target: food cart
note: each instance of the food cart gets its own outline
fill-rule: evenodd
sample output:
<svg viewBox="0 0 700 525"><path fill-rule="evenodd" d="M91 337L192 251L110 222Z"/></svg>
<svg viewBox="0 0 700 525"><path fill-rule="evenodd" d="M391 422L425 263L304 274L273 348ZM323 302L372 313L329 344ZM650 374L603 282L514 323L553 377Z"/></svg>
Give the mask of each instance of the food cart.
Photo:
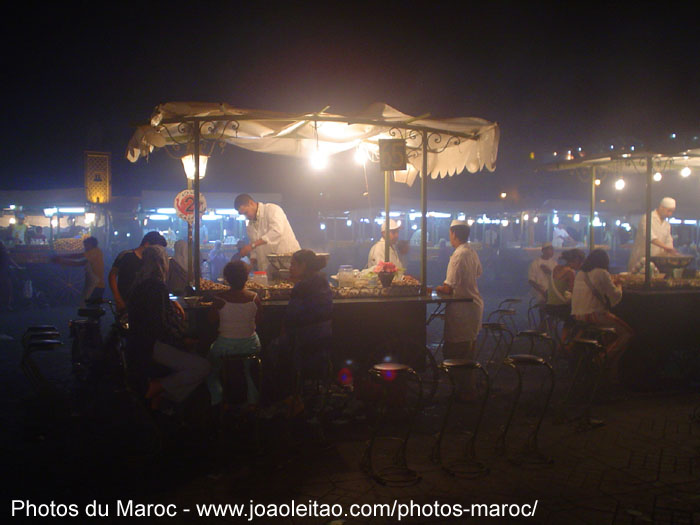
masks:
<svg viewBox="0 0 700 525"><path fill-rule="evenodd" d="M168 103L157 107L148 124L138 127L129 143L127 157L132 163L149 154L156 148L172 148L193 155L194 175L193 183L194 201L198 201L200 172L204 165L201 159L208 156L206 144L230 144L254 151L307 158L318 163L331 155L354 150L364 161L381 161L380 148L383 140L400 141L399 156L403 158L403 168L385 166L382 172L385 184L384 219L387 225L391 214L390 189L392 182L412 185L418 176L421 186L421 252L420 281L412 285L411 296L388 296L366 297L362 291L348 291L349 296L337 298L334 328L338 341L357 341L343 336L350 333L361 336L361 342L352 343L355 352L365 349L374 336L370 326L376 326L379 333L387 335L403 334L412 336L414 341L425 341L426 306L435 299L426 295L427 256L428 178L437 179L467 171L474 173L482 169L495 170L500 128L497 124L476 118L431 119L426 116L414 117L404 114L385 104L374 104L364 111L350 116L327 113L326 108L318 113L290 114L234 108L224 104L188 103ZM196 291L218 287L215 283L202 282L199 270L200 251L199 232L200 211L194 206L194 286ZM271 311L281 311L285 303L276 302L274 286L266 307ZM274 326L274 316L266 316L266 325ZM387 251L389 247L387 226Z"/></svg>
<svg viewBox="0 0 700 525"><path fill-rule="evenodd" d="M619 180L639 178L645 181L645 200L642 212L646 214L646 253L644 275L619 274L613 277L623 286L623 299L612 311L631 325L636 334L620 365L620 371L629 383L641 388L648 388L658 384L664 372L679 359L696 359L700 353L700 336L697 323L692 322L700 305L700 278L694 256L675 258L679 268L687 266L681 275L673 275L669 270L673 269L674 260L656 262L661 265L668 264L666 276L654 276L651 265L655 258L651 256L651 212L657 207L651 196L654 185L663 180L663 176L674 175L687 180L693 169L700 168L700 150L689 150L673 155L630 150L611 155L570 160L545 167L552 171L568 170L590 177L590 217L595 217L597 180L602 176L613 175ZM682 207L697 207L698 192L696 185L693 191L686 190L681 198L677 214ZM595 238L593 221L589 221L589 248L594 246ZM697 184L697 180L689 180L689 184ZM624 188L624 184L618 184L618 189Z"/></svg>

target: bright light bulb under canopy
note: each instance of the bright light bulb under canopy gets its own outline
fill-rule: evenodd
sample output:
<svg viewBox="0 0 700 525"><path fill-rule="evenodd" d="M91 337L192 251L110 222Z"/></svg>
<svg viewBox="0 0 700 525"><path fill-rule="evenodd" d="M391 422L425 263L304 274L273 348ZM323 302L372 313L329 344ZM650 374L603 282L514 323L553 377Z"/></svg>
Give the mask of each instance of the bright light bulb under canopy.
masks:
<svg viewBox="0 0 700 525"><path fill-rule="evenodd" d="M363 149L362 149L358 147L355 152L354 155L354 160L356 164L364 166L366 161L367 157Z"/></svg>
<svg viewBox="0 0 700 525"><path fill-rule="evenodd" d="M615 183L615 189L619 191L624 189L625 185L625 183L624 179L620 178Z"/></svg>
<svg viewBox="0 0 700 525"><path fill-rule="evenodd" d="M311 154L310 163L313 169L317 170L321 170L326 168L328 164L328 156L324 154L317 150Z"/></svg>
<svg viewBox="0 0 700 525"><path fill-rule="evenodd" d="M181 158L187 179L194 180L195 174L195 165L194 154L187 154ZM199 157L199 179L203 179L206 173L207 163L209 156L200 154Z"/></svg>
<svg viewBox="0 0 700 525"><path fill-rule="evenodd" d="M599 179L595 179L595 184L596 186L600 186L601 182L601 180Z"/></svg>
<svg viewBox="0 0 700 525"><path fill-rule="evenodd" d="M500 195L500 196L501 199L505 199L507 197L507 193L506 192L502 192Z"/></svg>
<svg viewBox="0 0 700 525"><path fill-rule="evenodd" d="M687 166L683 168L680 173L683 178L687 177L691 175L691 169Z"/></svg>
<svg viewBox="0 0 700 525"><path fill-rule="evenodd" d="M661 181L662 179L662 175L660 172L656 172L653 176L653 180L657 182Z"/></svg>

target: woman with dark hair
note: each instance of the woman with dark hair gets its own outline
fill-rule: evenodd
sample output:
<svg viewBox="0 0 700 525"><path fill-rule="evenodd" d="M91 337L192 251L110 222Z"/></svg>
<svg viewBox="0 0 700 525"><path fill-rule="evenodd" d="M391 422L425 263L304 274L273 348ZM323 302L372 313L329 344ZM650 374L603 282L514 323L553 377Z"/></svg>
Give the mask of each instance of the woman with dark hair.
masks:
<svg viewBox="0 0 700 525"><path fill-rule="evenodd" d="M611 308L620 302L622 297L622 288L614 283L608 270L609 266L609 257L603 249L595 249L590 253L581 266L580 270L575 279L572 296L572 315L578 320L605 327L614 327L617 335L606 347L606 364L609 370L609 378L611 383L618 383L618 368L619 360L627 348L633 335L633 330L627 323L610 312Z"/></svg>
<svg viewBox="0 0 700 525"><path fill-rule="evenodd" d="M132 377L140 382L148 377L150 365L155 362L172 370L171 374L162 378L150 378L145 397L151 400L152 407L157 408L164 394L176 403L186 399L198 385L202 383L210 372L210 366L206 359L184 350L184 311L180 305L170 300L166 284L168 272L168 258L164 247L152 245L144 249L142 255L143 266L137 275L130 291L127 305L129 322L128 361Z"/></svg>
<svg viewBox="0 0 700 525"><path fill-rule="evenodd" d="M249 271L248 265L241 261L227 263L223 270L223 275L231 289L218 295L214 300L214 308L211 313L213 320L218 321L218 338L211 346L208 357L212 370L207 381L211 396L212 405L216 405L222 401L222 388L220 373L224 356L243 356L255 354L260 351L260 342L255 328L262 320L261 301L255 292L245 289ZM259 403L258 391L251 377L249 360L244 361L244 370L247 388L247 403L251 409Z"/></svg>
<svg viewBox="0 0 700 525"><path fill-rule="evenodd" d="M270 350L269 357L280 373L280 387L284 390L283 395L293 390L289 375L290 368L296 370L317 370L326 365L332 332L332 324L331 320L333 297L328 281L321 271L326 265L325 259L316 255L312 250L302 249L293 254L290 266L290 278L295 282L283 320L282 334ZM298 395L291 395L285 400L289 408L288 415L295 415L303 410L303 404Z"/></svg>

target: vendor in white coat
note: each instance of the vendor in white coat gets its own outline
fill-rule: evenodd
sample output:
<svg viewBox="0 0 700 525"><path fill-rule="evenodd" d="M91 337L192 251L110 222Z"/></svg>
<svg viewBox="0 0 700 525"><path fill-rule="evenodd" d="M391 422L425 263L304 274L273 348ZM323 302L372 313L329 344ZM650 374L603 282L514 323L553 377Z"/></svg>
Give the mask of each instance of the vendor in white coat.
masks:
<svg viewBox="0 0 700 525"><path fill-rule="evenodd" d="M367 268L372 269L380 262L385 262L385 240L384 236L386 223L382 223L381 230L382 234L382 238L371 247L368 258ZM389 261L398 267L402 267L399 255L396 249L396 245L399 237L399 230L401 226L401 222L390 219L389 224L390 231L389 232L390 249L389 256Z"/></svg>
<svg viewBox="0 0 700 525"><path fill-rule="evenodd" d="M241 257L250 256L251 263L261 270L269 272L274 269L267 259L267 254L291 254L301 249L285 213L277 204L257 202L248 194L242 194L235 197L234 206L240 215L244 215L248 220L246 228L250 244L242 247L239 252Z"/></svg>
<svg viewBox="0 0 700 525"><path fill-rule="evenodd" d="M661 200L659 207L652 212L651 223L651 256L674 255L678 255L678 253L674 248L673 239L671 235L671 226L667 219L671 217L674 213L676 208L676 201L672 198L666 197ZM628 265L629 271L634 271L635 268L645 256L646 228L646 213L641 218L637 231L634 244L630 254Z"/></svg>
<svg viewBox="0 0 700 525"><path fill-rule="evenodd" d="M444 358L449 359L461 358L474 359L475 343L481 325L484 304L477 285L477 279L482 273L482 267L477 253L468 243L470 228L466 221L452 220L450 228L450 243L455 249L450 258L444 284L436 288L436 292L459 298L471 298L473 302L455 302L447 305L444 331L445 343L443 354Z"/></svg>

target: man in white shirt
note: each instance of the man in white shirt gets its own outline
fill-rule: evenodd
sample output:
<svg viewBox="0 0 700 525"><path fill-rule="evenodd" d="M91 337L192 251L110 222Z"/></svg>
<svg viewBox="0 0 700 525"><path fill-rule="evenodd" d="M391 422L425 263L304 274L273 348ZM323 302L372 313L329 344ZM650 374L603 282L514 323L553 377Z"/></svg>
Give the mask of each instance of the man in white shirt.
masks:
<svg viewBox="0 0 700 525"><path fill-rule="evenodd" d="M385 262L385 241L384 236L386 223L382 223L381 230L382 234L382 238L372 246L369 252L368 259L367 268L372 269L380 262ZM399 255L396 249L396 245L399 237L399 230L401 226L401 222L390 219L389 224L390 231L389 232L390 248L389 257L389 261L398 267L402 267Z"/></svg>
<svg viewBox="0 0 700 525"><path fill-rule="evenodd" d="M561 248L567 245L571 245L576 244L576 241L572 238L564 227L557 225L553 229L553 233L552 246L556 248Z"/></svg>
<svg viewBox="0 0 700 525"><path fill-rule="evenodd" d="M274 270L267 259L267 254L291 254L301 249L283 209L277 204L257 202L248 194L242 194L235 197L234 206L240 215L244 215L248 220L246 228L250 244L242 247L239 252L241 258L250 255L251 263L255 265L257 260L257 269L269 272Z"/></svg>
<svg viewBox="0 0 700 525"><path fill-rule="evenodd" d="M651 225L651 256L672 255L677 255L678 253L674 248L673 239L671 235L671 224L666 220L674 214L676 207L676 201L672 198L666 197L661 200L659 207L652 212ZM643 214L640 220L635 239L628 263L628 268L631 272L645 256L646 228L646 214Z"/></svg>
<svg viewBox="0 0 700 525"><path fill-rule="evenodd" d="M483 300L477 287L477 279L482 273L482 267L477 253L468 243L470 228L466 221L453 220L450 226L450 243L455 249L449 261L444 284L435 288L438 293L449 295L460 298L471 298L473 302L458 302L448 304L446 309L443 356L447 359L463 358L468 359L474 359L475 343L480 328L483 315Z"/></svg>
<svg viewBox="0 0 700 525"><path fill-rule="evenodd" d="M534 260L530 265L528 273L528 282L532 289L532 293L539 303L546 303L547 295L547 290L551 273L558 263L553 257L554 253L554 249L551 243L547 242L542 245L541 250L541 256Z"/></svg>

